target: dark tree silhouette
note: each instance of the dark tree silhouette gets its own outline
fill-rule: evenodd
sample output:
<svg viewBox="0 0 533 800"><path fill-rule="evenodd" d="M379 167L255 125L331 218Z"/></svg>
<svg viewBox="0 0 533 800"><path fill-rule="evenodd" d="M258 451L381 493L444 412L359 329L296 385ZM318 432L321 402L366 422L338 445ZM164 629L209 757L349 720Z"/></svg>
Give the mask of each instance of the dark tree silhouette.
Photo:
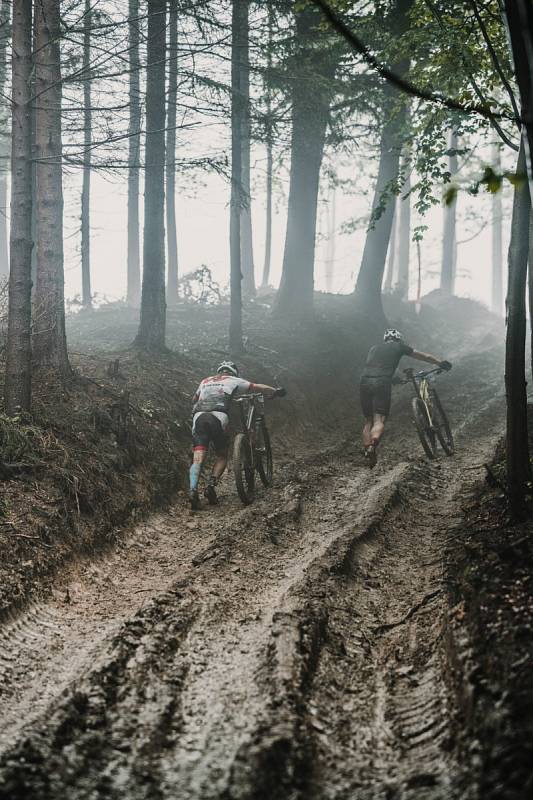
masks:
<svg viewBox="0 0 533 800"><path fill-rule="evenodd" d="M244 123L244 105L241 90L241 67L240 60L248 22L248 0L233 0L232 9L232 52L231 75L232 100L231 111L231 188L230 211L230 287L231 295L229 341L231 352L238 355L242 350L242 283L241 260L241 221L242 199L242 139Z"/></svg>
<svg viewBox="0 0 533 800"><path fill-rule="evenodd" d="M129 112L128 197L127 242L127 301L129 305L136 307L140 304L140 247L139 224L139 169L141 140L140 136L141 116L140 85L139 26L139 0L129 0L128 11L129 59L130 64L129 85Z"/></svg>
<svg viewBox="0 0 533 800"><path fill-rule="evenodd" d="M37 269L34 308L34 325L33 352L36 363L40 366L54 367L63 377L70 373L65 330L63 247L63 205L61 108L62 102L60 52L60 0L40 0L35 6L35 49L39 56L35 61L35 91L36 95L35 124L36 184Z"/></svg>
<svg viewBox="0 0 533 800"><path fill-rule="evenodd" d="M150 351L164 350L165 344L166 310L165 289L165 240L164 217L165 143L165 66L166 44L166 0L148 0L147 78L146 85L146 132L144 228L143 255L143 271L140 324L135 344L142 349Z"/></svg>
<svg viewBox="0 0 533 800"><path fill-rule="evenodd" d="M169 0L169 39L167 118L166 147L166 222L167 244L167 299L169 304L175 304L178 299L178 254L175 199L175 163L176 141L176 112L178 73L178 17L177 0Z"/></svg>
<svg viewBox="0 0 533 800"><path fill-rule="evenodd" d="M8 414L15 414L20 408L28 412L31 402L31 255L32 245L31 222L32 189L31 168L31 116L32 26L32 11L31 0L19 0L14 8L12 31L12 99L11 204L9 306L6 373L5 382L5 404Z"/></svg>
<svg viewBox="0 0 533 800"><path fill-rule="evenodd" d="M291 318L302 318L312 313L313 303L316 225L319 181L334 77L340 53L337 48L324 41L320 28L322 20L320 13L310 5L295 10L295 34L297 55L291 69L292 89L292 115L291 160L287 224L281 281L276 300L275 313Z"/></svg>

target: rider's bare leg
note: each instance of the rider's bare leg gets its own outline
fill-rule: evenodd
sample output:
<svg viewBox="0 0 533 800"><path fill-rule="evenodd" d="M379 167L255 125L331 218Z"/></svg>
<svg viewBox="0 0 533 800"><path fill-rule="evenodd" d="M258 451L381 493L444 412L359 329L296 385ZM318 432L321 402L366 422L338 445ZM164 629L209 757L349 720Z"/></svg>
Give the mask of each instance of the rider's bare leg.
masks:
<svg viewBox="0 0 533 800"><path fill-rule="evenodd" d="M219 455L216 459L213 466L211 478L213 483L217 483L220 478L224 472L227 464L227 455Z"/></svg>
<svg viewBox="0 0 533 800"><path fill-rule="evenodd" d="M197 491L200 478L203 466L207 453L207 449L198 447L193 450L193 461L190 468L190 491Z"/></svg>
<svg viewBox="0 0 533 800"><path fill-rule="evenodd" d="M373 417L367 417L363 428L362 435L363 445L365 448L371 446L372 440L371 432L373 425Z"/></svg>
<svg viewBox="0 0 533 800"><path fill-rule="evenodd" d="M386 420L386 416L381 414L374 414L372 426L370 432L370 442L376 449L379 444L383 434Z"/></svg>

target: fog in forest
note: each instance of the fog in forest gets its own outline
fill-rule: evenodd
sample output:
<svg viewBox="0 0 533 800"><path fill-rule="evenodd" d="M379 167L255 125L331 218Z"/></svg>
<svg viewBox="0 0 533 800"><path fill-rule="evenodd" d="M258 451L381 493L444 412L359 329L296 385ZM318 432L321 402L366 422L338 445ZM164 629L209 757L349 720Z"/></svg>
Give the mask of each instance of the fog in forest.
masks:
<svg viewBox="0 0 533 800"><path fill-rule="evenodd" d="M533 795L533 203L533 2L526 0L0 0L0 800L530 800Z"/></svg>

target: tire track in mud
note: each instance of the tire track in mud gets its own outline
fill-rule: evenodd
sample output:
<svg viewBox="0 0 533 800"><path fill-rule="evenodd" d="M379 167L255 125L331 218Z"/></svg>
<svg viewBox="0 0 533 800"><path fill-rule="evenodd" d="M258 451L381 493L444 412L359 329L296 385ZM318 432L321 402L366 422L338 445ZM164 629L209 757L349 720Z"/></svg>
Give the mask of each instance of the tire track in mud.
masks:
<svg viewBox="0 0 533 800"><path fill-rule="evenodd" d="M439 651L445 597L429 596L443 585L438 563L443 550L432 531L447 526L436 514L438 502L449 503L452 484L459 486L461 467L480 457L476 451L436 466L417 460L390 466L397 454L415 448L411 432L400 434L371 478L351 456L321 455L287 468L281 476L287 485L242 512L231 502L220 514L191 518L177 510L173 519L163 517L142 543L134 532L130 540L131 552L102 561L100 575L83 577L81 589L74 581L74 616L64 596L30 611L4 628L4 707L9 709L0 743L0 797L129 798L211 798L444 797L446 769L443 744L448 737L444 662ZM494 395L494 379L489 375L478 397ZM467 430L480 430L480 425L463 415ZM422 601L420 609L399 626L408 610ZM146 605L137 599L136 592L156 597ZM442 730L421 725L428 714ZM483 442L488 448L495 437L485 429ZM493 418L494 410L479 420L482 427ZM423 548L426 567L421 570L418 555ZM100 597L103 617L94 619Z"/></svg>

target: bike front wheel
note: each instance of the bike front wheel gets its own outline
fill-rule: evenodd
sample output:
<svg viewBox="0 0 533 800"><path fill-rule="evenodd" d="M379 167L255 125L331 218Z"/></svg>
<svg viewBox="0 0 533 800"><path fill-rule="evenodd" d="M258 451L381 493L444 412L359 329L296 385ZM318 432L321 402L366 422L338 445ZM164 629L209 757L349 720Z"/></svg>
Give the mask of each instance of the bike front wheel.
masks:
<svg viewBox="0 0 533 800"><path fill-rule="evenodd" d="M446 455L450 456L454 454L454 441L449 422L443 408L437 393L435 389L432 389L431 394L432 412L432 416L435 433L440 444Z"/></svg>
<svg viewBox="0 0 533 800"><path fill-rule="evenodd" d="M233 467L237 491L243 504L247 505L253 502L255 485L254 470L249 442L245 434L239 432L235 437L233 449Z"/></svg>
<svg viewBox="0 0 533 800"><path fill-rule="evenodd" d="M272 484L273 470L273 460L269 433L264 421L262 419L257 426L256 437L256 448L255 446L257 472L264 486L267 487Z"/></svg>
<svg viewBox="0 0 533 800"><path fill-rule="evenodd" d="M434 459L436 454L436 448L435 435L432 429L427 409L425 404L418 396L412 399L412 412L413 418L418 435L424 451L428 458Z"/></svg>

